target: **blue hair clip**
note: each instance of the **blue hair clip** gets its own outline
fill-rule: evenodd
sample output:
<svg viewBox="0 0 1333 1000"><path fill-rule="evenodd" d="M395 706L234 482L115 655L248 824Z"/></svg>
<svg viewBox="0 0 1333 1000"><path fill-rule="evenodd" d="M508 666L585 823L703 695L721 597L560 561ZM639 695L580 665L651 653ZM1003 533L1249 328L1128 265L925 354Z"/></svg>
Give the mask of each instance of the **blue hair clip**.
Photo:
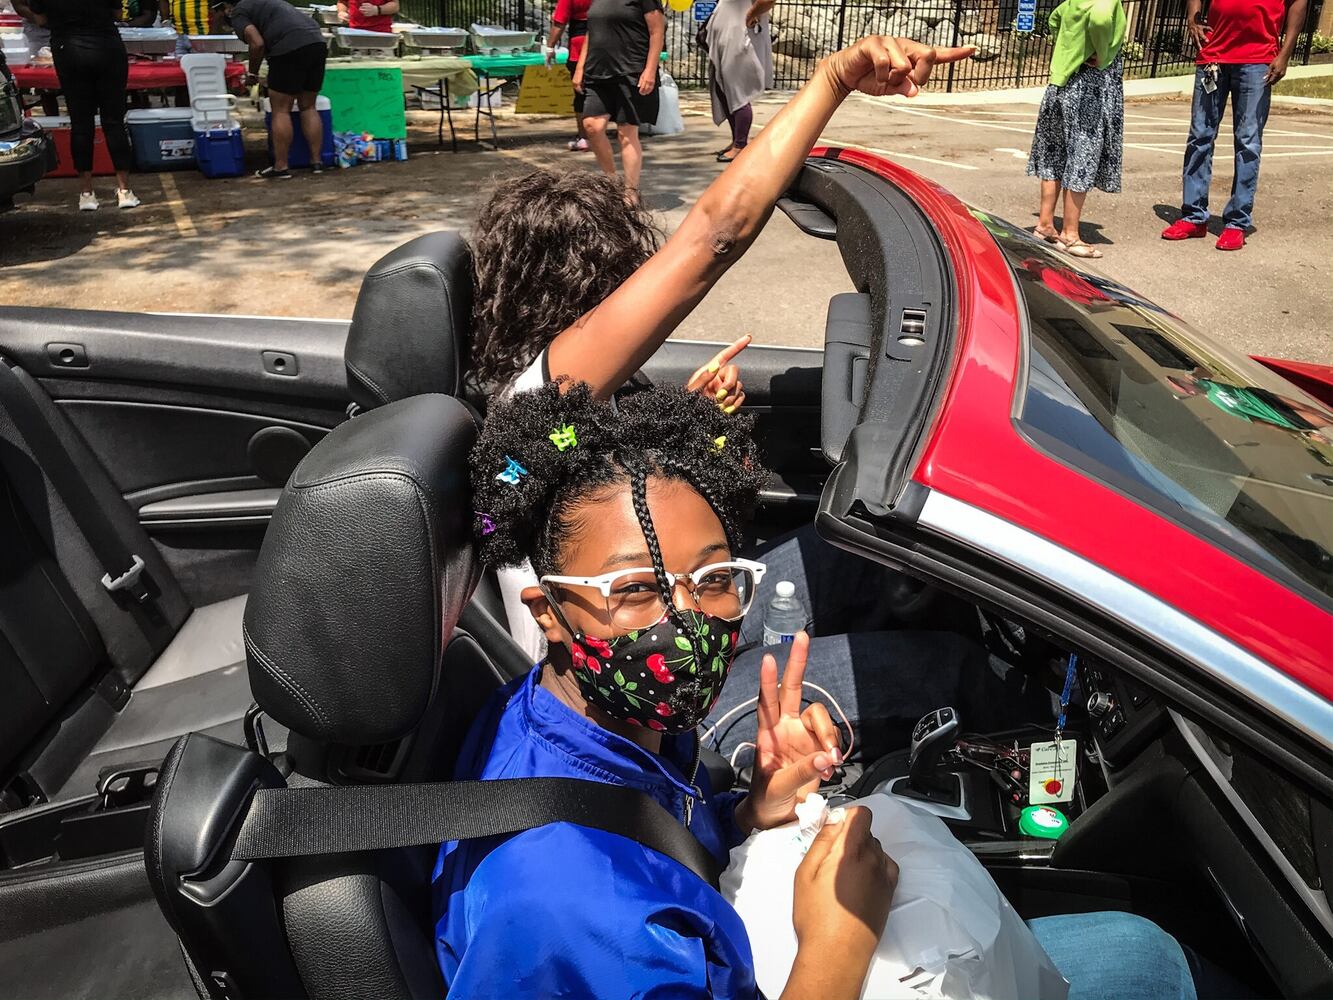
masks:
<svg viewBox="0 0 1333 1000"><path fill-rule="evenodd" d="M503 482L513 486L518 486L522 476L528 475L528 471L516 460L506 455L507 466L495 477L497 481Z"/></svg>

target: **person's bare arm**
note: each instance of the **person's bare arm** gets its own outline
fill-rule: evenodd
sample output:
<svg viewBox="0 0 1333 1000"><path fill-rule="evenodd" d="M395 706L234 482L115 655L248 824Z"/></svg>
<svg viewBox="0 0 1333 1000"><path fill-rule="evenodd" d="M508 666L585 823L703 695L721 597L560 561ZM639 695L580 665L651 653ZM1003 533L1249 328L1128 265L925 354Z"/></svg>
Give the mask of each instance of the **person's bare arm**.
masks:
<svg viewBox="0 0 1333 1000"><path fill-rule="evenodd" d="M13 4L15 12L20 16L31 23L41 26L45 26L47 22L46 15L35 11L27 4L20 0L14 0Z"/></svg>
<svg viewBox="0 0 1333 1000"><path fill-rule="evenodd" d="M827 823L815 838L796 872L794 883L793 922L799 947L792 970L779 1000L855 1000L859 997L888 915L899 874L896 863L885 854L870 830L870 812L863 807L849 806L841 823ZM764 943L753 942L757 950Z"/></svg>
<svg viewBox="0 0 1333 1000"><path fill-rule="evenodd" d="M265 56L265 46L264 41L259 31L252 23L245 27L242 38L249 45L249 73L248 78L257 81L259 69Z"/></svg>
<svg viewBox="0 0 1333 1000"><path fill-rule="evenodd" d="M1211 26L1200 22L1199 18L1202 13L1202 0L1187 0L1186 19L1187 28L1197 47L1201 49L1206 45L1208 37L1212 30Z"/></svg>
<svg viewBox="0 0 1333 1000"><path fill-rule="evenodd" d="M754 28L758 23L761 17L769 13L775 4L776 0L755 0L747 11L745 18L746 28Z"/></svg>
<svg viewBox="0 0 1333 1000"><path fill-rule="evenodd" d="M160 0L159 5L159 15L164 22L173 22L170 0Z"/></svg>
<svg viewBox="0 0 1333 1000"><path fill-rule="evenodd" d="M400 12L401 6L399 0L389 0L385 3L378 6L378 13L381 15L396 15Z"/></svg>
<svg viewBox="0 0 1333 1000"><path fill-rule="evenodd" d="M936 63L963 60L975 50L971 47L937 50L915 42L874 37L822 60L812 79L709 186L665 245L604 301L555 337L546 354L552 377L588 382L596 393L607 398L647 361L725 272L743 255L762 229L780 196L786 191L838 106L855 89L874 95L894 93L915 94Z"/></svg>
<svg viewBox="0 0 1333 1000"><path fill-rule="evenodd" d="M1290 0L1287 7L1283 39L1278 55L1270 65L1265 75L1265 83L1270 87L1280 81L1286 74L1290 59L1305 22L1308 0Z"/></svg>
<svg viewBox="0 0 1333 1000"><path fill-rule="evenodd" d="M638 82L639 93L645 96L652 93L656 86L658 67L665 37L665 15L660 9L645 14L650 36L646 64Z"/></svg>
<svg viewBox="0 0 1333 1000"><path fill-rule="evenodd" d="M337 14L339 22L345 24L349 22L349 4L348 0L337 0L336 4ZM352 1L357 3L357 0Z"/></svg>

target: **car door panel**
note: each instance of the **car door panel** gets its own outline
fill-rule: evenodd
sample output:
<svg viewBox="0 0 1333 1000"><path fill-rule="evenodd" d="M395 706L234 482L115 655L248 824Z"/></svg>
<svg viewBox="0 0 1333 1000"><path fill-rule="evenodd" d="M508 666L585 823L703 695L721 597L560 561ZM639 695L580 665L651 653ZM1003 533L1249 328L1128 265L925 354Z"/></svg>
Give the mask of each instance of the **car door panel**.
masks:
<svg viewBox="0 0 1333 1000"><path fill-rule="evenodd" d="M196 606L246 592L276 491L308 449L345 418L349 398L342 356L347 323L328 321L1 308L0 350L35 376L92 449L160 549Z"/></svg>
<svg viewBox="0 0 1333 1000"><path fill-rule="evenodd" d="M755 517L755 534L762 540L812 522L822 485L830 470L821 453L819 413L823 358L821 350L750 345L736 359L747 396L743 411L755 417L755 433L772 474ZM725 345L671 339L645 364L643 372L655 385L682 384Z"/></svg>

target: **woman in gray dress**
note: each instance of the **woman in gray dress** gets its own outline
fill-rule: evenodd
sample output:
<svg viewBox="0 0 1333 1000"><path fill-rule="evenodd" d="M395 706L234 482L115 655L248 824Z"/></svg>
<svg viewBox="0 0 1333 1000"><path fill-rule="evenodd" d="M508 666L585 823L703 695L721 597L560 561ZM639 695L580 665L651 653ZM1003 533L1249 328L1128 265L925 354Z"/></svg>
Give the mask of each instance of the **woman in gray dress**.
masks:
<svg viewBox="0 0 1333 1000"><path fill-rule="evenodd" d="M769 14L776 0L720 0L706 27L706 41L709 57L712 110L715 126L727 120L732 130L732 143L716 154L719 162L730 162L746 147L753 119L752 101L774 85Z"/></svg>

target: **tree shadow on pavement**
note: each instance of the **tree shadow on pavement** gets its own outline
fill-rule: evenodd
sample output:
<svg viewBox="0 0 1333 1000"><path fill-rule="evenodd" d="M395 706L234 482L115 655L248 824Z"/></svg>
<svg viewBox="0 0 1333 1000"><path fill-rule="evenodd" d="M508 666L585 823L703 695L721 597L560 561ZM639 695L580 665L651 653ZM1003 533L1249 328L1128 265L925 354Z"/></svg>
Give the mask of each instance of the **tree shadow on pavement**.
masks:
<svg viewBox="0 0 1333 1000"><path fill-rule="evenodd" d="M71 226L68 216L49 214L37 203L34 196L20 196L16 200L16 208L0 215L0 273L8 267L59 260L76 254L88 246L97 236L95 225Z"/></svg>

